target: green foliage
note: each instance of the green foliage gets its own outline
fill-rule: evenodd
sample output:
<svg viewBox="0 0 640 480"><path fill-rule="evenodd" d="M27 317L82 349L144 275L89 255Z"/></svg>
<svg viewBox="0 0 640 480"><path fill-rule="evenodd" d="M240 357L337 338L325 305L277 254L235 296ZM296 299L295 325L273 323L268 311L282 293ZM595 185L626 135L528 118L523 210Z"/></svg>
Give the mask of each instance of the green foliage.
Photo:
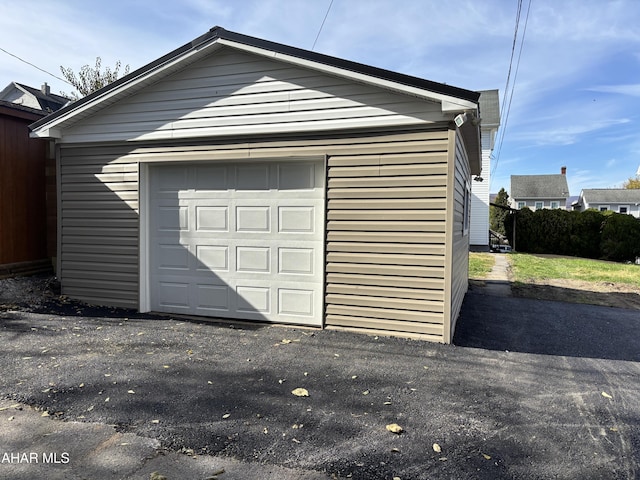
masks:
<svg viewBox="0 0 640 480"><path fill-rule="evenodd" d="M631 215L613 213L606 216L602 229L601 238L601 250L602 258L615 261L620 261L631 260L640 255L640 222Z"/></svg>
<svg viewBox="0 0 640 480"><path fill-rule="evenodd" d="M630 178L626 181L623 183L622 187L626 189L640 189L640 176L636 176L635 178Z"/></svg>
<svg viewBox="0 0 640 480"><path fill-rule="evenodd" d="M505 222L509 242L514 247L513 217L516 216L515 249L520 252L556 254L588 258L598 258L616 261L629 261L640 255L640 221L630 215L592 210L581 212L570 212L562 210L552 210L544 209L533 212L526 207L516 213L510 213Z"/></svg>
<svg viewBox="0 0 640 480"><path fill-rule="evenodd" d="M600 258L600 233L604 219L603 213L594 209L590 209L582 212L570 212L572 226L570 239L571 249L571 255L586 258Z"/></svg>
<svg viewBox="0 0 640 480"><path fill-rule="evenodd" d="M77 76L71 68L60 67L62 73L66 80L75 87L80 94L80 96L74 91L71 95L61 94L77 100L81 96L85 96L113 82L118 79L121 66L121 62L117 61L113 70L107 67L101 72L101 58L97 57L94 69L88 65L83 66ZM124 69L124 75L129 74L129 64Z"/></svg>
<svg viewBox="0 0 640 480"><path fill-rule="evenodd" d="M507 234L506 233L504 222L509 212L507 209L503 209L490 205L490 229L503 235ZM495 200L493 203L507 207L509 206L509 196L503 187L501 188L497 195Z"/></svg>

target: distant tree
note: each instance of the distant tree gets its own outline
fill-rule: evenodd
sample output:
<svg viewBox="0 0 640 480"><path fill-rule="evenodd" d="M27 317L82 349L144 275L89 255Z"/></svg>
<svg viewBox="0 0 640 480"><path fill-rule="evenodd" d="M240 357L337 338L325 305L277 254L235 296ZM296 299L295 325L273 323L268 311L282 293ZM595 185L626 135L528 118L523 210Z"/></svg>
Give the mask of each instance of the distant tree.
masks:
<svg viewBox="0 0 640 480"><path fill-rule="evenodd" d="M634 178L630 178L626 181L623 184L623 188L628 189L640 189L640 175L639 175Z"/></svg>
<svg viewBox="0 0 640 480"><path fill-rule="evenodd" d="M509 212L509 210L496 207L492 205L490 207L490 229L503 235L507 234L506 233L504 222ZM495 200L493 203L497 205L501 205L507 207L509 206L509 196L504 188L501 188L497 195Z"/></svg>
<svg viewBox="0 0 640 480"><path fill-rule="evenodd" d="M107 67L101 72L101 58L97 56L95 66L83 65L77 76L71 68L60 66L61 71L66 80L76 88L79 93L73 92L69 95L61 92L61 94L76 100L93 92L113 82L118 79L121 66L121 62L117 61L113 70ZM123 75L127 75L130 69L129 65L125 65Z"/></svg>

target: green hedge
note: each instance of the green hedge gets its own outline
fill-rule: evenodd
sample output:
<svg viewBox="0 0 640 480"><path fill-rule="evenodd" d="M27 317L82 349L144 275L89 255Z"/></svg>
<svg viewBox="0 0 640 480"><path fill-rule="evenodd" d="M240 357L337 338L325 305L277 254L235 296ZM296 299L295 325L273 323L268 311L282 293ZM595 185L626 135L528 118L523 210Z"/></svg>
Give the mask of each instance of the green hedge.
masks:
<svg viewBox="0 0 640 480"><path fill-rule="evenodd" d="M571 212L559 209L553 210L545 209L533 211L525 207L517 212L508 214L504 224L510 244L514 246L513 231L514 214L516 218L515 247L517 251L532 253L543 253L622 261L634 260L636 256L640 256L640 221L630 215L588 210L581 212Z"/></svg>

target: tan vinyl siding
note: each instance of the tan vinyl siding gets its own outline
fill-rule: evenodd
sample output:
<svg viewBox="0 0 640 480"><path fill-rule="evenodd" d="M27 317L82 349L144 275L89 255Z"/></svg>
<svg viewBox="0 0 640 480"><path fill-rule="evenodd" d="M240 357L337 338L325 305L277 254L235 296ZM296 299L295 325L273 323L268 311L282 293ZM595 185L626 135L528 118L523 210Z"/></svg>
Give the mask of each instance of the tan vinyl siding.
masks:
<svg viewBox="0 0 640 480"><path fill-rule="evenodd" d="M413 141L405 145L399 143L385 153L333 155L328 158L327 222L327 249L326 326L390 333L409 334L442 342L444 333L445 247L448 139L446 130L426 132L420 145Z"/></svg>
<svg viewBox="0 0 640 480"><path fill-rule="evenodd" d="M440 129L283 138L186 144L182 143L61 148L61 195L62 203L61 280L65 294L98 304L138 307L139 268L138 172L140 163L263 160L327 155L328 161L326 256L326 326L364 331L417 336L434 341L449 341L444 337L445 325L449 320L446 302L446 258L447 199L449 142L447 129Z"/></svg>
<svg viewBox="0 0 640 480"><path fill-rule="evenodd" d="M468 191L470 179L469 163L462 138L457 131L451 130L450 135L452 160L450 166L452 179L450 200L451 208L449 212L450 228L448 234L450 249L448 253L450 269L447 276L448 296L446 303L449 310L445 312L448 318L445 333L445 342L449 343L452 341L456 323L468 287L469 235L470 230L464 230L464 214L469 215L470 205L470 200Z"/></svg>
<svg viewBox="0 0 640 480"><path fill-rule="evenodd" d="M147 87L141 92L88 118L66 130L63 139L65 143L118 141L138 141L259 134L278 134L294 132L307 132L430 124L444 120L440 104L362 84L258 56L224 48L175 74Z"/></svg>
<svg viewBox="0 0 640 480"><path fill-rule="evenodd" d="M60 275L64 294L89 303L135 308L138 308L138 163L119 163L120 150L114 149L63 148L61 152L60 190L61 194L61 250Z"/></svg>

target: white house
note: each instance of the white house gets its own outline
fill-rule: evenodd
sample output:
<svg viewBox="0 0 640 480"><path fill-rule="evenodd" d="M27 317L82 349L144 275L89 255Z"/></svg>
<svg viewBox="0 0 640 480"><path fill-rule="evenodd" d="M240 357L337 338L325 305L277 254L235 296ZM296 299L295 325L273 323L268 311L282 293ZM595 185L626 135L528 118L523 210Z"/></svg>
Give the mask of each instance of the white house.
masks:
<svg viewBox="0 0 640 480"><path fill-rule="evenodd" d="M589 209L595 209L601 211L612 211L617 213L634 215L633 216L640 219L640 190L636 189L583 189L581 193L575 209L582 211Z"/></svg>
<svg viewBox="0 0 640 480"><path fill-rule="evenodd" d="M569 190L566 178L566 167L561 167L561 174L535 175L511 175L510 207L520 209L527 207L532 210L549 209L566 209L567 198L569 197Z"/></svg>
<svg viewBox="0 0 640 480"><path fill-rule="evenodd" d="M480 125L482 152L482 165L481 175L474 177L471 187L470 249L481 251L489 249L489 237L490 165L492 153L498 128L500 124L499 94L497 89L480 92L479 104L481 121Z"/></svg>

